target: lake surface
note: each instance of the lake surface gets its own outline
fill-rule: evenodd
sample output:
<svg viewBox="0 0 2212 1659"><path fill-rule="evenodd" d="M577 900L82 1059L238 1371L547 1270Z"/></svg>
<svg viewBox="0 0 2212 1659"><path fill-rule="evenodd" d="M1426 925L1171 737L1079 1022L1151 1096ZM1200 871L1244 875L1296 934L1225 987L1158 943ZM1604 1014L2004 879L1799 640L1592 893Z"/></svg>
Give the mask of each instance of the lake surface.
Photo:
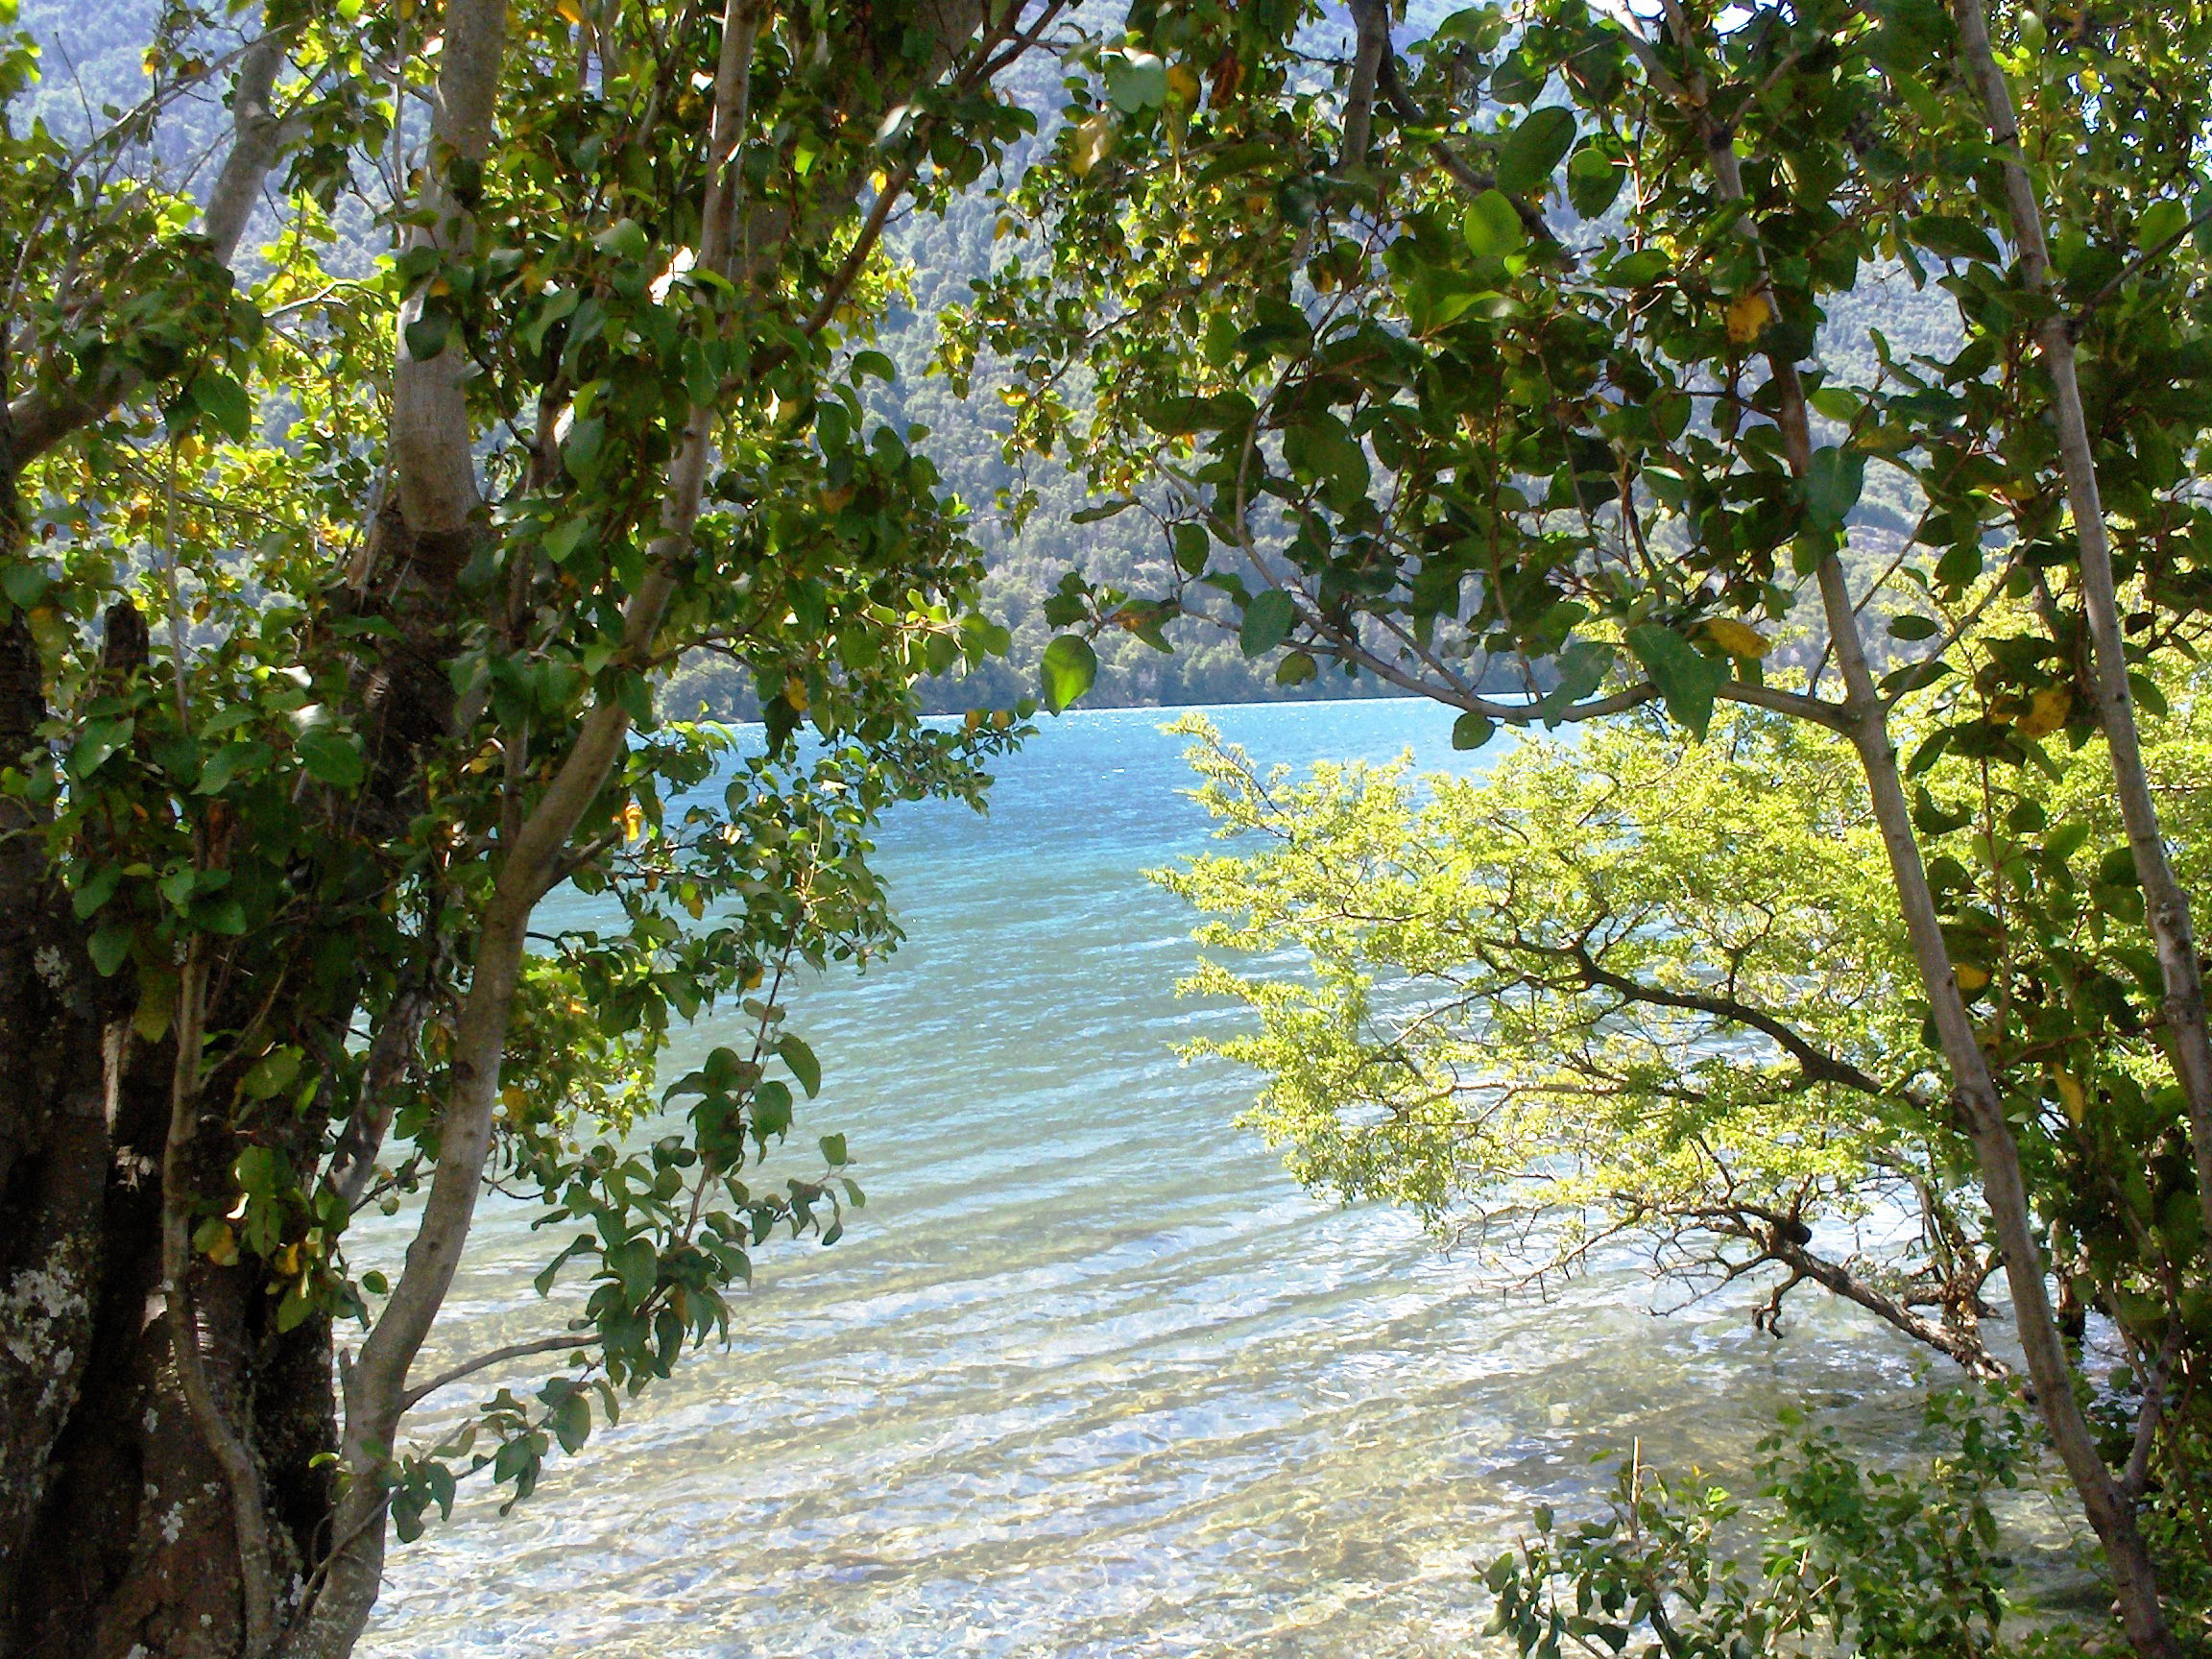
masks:
<svg viewBox="0 0 2212 1659"><path fill-rule="evenodd" d="M394 1557L365 1655L430 1655L1105 1659L1142 1655L1386 1656L1485 1651L1474 1568L1508 1546L1533 1503L1590 1509L1610 1477L1592 1460L1637 1440L1660 1467L1733 1470L1785 1400L1826 1402L1874 1440L1895 1442L1916 1419L1913 1353L1867 1320L1806 1297L1784 1342L1750 1330L1749 1292L1657 1316L1681 1299L1623 1262L1551 1304L1503 1297L1473 1261L1444 1255L1402 1214L1338 1209L1302 1193L1256 1138L1229 1126L1255 1085L1233 1067L1181 1064L1172 1046L1238 1016L1173 998L1192 919L1139 874L1203 847L1209 830L1161 710L1119 710L1053 720L1002 772L988 818L940 805L902 810L880 843L909 943L891 963L808 986L788 1002L825 1067L824 1095L804 1109L794 1142L847 1132L870 1200L837 1246L770 1245L725 1350L694 1356L503 1521L482 1495ZM1235 708L1209 712L1262 761L1388 757L1409 746L1426 767L1453 768L1449 709L1400 701ZM449 1356L552 1329L528 1282L546 1249L514 1210L488 1212L441 1332ZM679 1067L728 1033L700 1029L672 1057Z"/></svg>

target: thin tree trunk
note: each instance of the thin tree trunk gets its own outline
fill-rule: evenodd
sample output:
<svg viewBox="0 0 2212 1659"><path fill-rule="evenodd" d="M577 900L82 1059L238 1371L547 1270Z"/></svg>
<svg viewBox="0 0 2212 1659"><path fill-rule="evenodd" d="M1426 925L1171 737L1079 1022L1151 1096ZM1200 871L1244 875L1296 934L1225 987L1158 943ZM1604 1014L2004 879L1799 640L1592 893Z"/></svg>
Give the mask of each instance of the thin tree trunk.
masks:
<svg viewBox="0 0 2212 1659"><path fill-rule="evenodd" d="M1916 963L1976 1160L2012 1299L2016 1327L2039 1410L2107 1558L2128 1640L2142 1659L2176 1659L2176 1649L2165 1621L2153 1569L2131 1502L2104 1462L2074 1391L2074 1376L2048 1290L2016 1141L1957 983L1915 835L1883 701L1858 634L1858 618L1839 556L1830 551L1818 561L1816 578L1831 639L1845 685L1844 728L1862 765ZM1702 82L1677 83L1647 47L1639 55L1655 77L1663 74L1703 132L1721 196L1739 202L1745 196L1731 131L1713 120ZM1800 481L1810 474L1813 453L1806 395L1793 360L1771 352L1767 359L1779 397L1777 415L1788 469ZM1669 19L1687 36L1687 20L1670 0ZM1781 320L1770 288L1765 290L1770 316Z"/></svg>
<svg viewBox="0 0 2212 1659"><path fill-rule="evenodd" d="M2203 1238L2212 1249L2212 1044L2188 897L2173 871L2143 756L2128 680L2109 541L2079 383L2071 321L2054 307L2037 326L2037 337L2053 387L2053 403L2068 498L2079 540L2083 610L2093 648L2094 703L2107 747L2117 796L2161 973L2164 1012L2175 1067L2187 1105ZM2007 158L2004 173L2023 287L2034 293L2047 289L2050 265L2040 203L2027 168L2010 90L1991 50L1984 0L1955 0L1960 46L1986 111L1993 141Z"/></svg>
<svg viewBox="0 0 2212 1659"><path fill-rule="evenodd" d="M510 845L478 939L470 984L460 1013L437 1167L422 1217L391 1299L343 1380L345 1419L343 1459L351 1479L337 1511L325 1580L285 1652L300 1659L342 1659L358 1639L380 1587L387 1506L378 1483L408 1401L408 1373L439 1312L464 1252L490 1149L500 1064L525 953L529 918L585 812L603 788L624 743L631 720L623 704L609 701L589 714L568 756ZM716 81L700 262L709 271L724 272L732 256L738 152L746 105L756 0L728 0ZM669 477L661 534L649 551L647 573L625 609L624 656L640 661L648 653L676 585L669 566L688 548L700 507L713 430L713 410L693 406Z"/></svg>
<svg viewBox="0 0 2212 1659"><path fill-rule="evenodd" d="M2153 1568L2133 1507L2104 1461L2075 1393L2075 1379L2048 1290L2017 1145L1957 983L1911 825L1908 800L1879 693L1857 633L1857 620L1839 559L1828 554L1818 567L1819 588L1852 717L1850 738L1862 762L1912 949L1972 1147L2002 1255L2018 1334L2037 1407L2104 1550L2128 1642L2142 1659L2173 1659L2177 1652L2164 1620Z"/></svg>

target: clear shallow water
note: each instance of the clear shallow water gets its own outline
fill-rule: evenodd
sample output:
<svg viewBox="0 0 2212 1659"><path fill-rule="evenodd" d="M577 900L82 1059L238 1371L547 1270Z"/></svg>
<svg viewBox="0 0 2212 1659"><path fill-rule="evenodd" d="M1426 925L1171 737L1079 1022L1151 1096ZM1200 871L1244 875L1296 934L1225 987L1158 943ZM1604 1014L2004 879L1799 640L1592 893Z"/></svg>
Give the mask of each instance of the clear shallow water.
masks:
<svg viewBox="0 0 2212 1659"><path fill-rule="evenodd" d="M1912 1353L1871 1322L1806 1298L1786 1342L1753 1334L1742 1297L1654 1317L1680 1299L1623 1264L1551 1305L1503 1298L1471 1261L1442 1256L1402 1214L1335 1209L1304 1195L1254 1138L1228 1126L1252 1086L1230 1067L1182 1065L1172 1045L1233 1015L1173 998L1191 919L1138 874L1204 845L1207 825L1158 709L1069 716L1004 766L988 819L943 805L904 810L886 830L881 855L911 940L890 964L808 986L788 1001L824 1063L825 1087L794 1139L845 1130L870 1200L837 1246L767 1248L726 1351L693 1357L504 1520L480 1497L394 1558L366 1655L823 1656L1392 1656L1483 1650L1472 1567L1508 1545L1533 1502L1585 1505L1608 1479L1590 1459L1638 1438L1661 1467L1735 1467L1785 1400L1829 1402L1878 1440L1901 1437L1914 1419ZM1449 711L1419 702L1364 702L1214 709L1223 731L1264 761L1388 757L1410 745L1424 766L1453 767ZM528 1283L549 1247L514 1210L489 1212L442 1329L442 1359L556 1328Z"/></svg>

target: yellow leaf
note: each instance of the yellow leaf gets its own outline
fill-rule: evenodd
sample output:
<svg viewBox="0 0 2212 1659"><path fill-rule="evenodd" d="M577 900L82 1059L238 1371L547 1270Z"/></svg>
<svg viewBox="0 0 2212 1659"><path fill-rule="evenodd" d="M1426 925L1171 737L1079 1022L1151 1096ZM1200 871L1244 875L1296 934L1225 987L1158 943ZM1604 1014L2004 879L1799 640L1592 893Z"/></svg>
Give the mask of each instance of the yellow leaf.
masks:
<svg viewBox="0 0 2212 1659"><path fill-rule="evenodd" d="M584 21L583 8L576 0L556 0L555 9L558 14L565 21L573 25L580 24Z"/></svg>
<svg viewBox="0 0 2212 1659"><path fill-rule="evenodd" d="M1751 292L1737 296L1729 304L1726 315L1727 333L1731 342L1745 346L1755 341L1769 320L1770 314L1767 301L1763 292Z"/></svg>
<svg viewBox="0 0 2212 1659"><path fill-rule="evenodd" d="M204 1248L204 1253L215 1264L225 1266L235 1264L238 1259L238 1253L235 1236L228 1224L218 1228L213 1238Z"/></svg>
<svg viewBox="0 0 2212 1659"><path fill-rule="evenodd" d="M684 907L695 922L703 919L704 902L702 897L695 889L684 895L682 901Z"/></svg>
<svg viewBox="0 0 2212 1659"><path fill-rule="evenodd" d="M296 1276L299 1270L299 1249L297 1244L290 1244L281 1249L274 1259L272 1264L278 1277L288 1279Z"/></svg>
<svg viewBox="0 0 2212 1659"><path fill-rule="evenodd" d="M984 721L984 711L978 709L973 709L965 712L963 719L964 730L971 733L979 730Z"/></svg>
<svg viewBox="0 0 2212 1659"><path fill-rule="evenodd" d="M1075 128L1070 163L1078 178L1085 177L1110 152L1113 136L1112 120L1103 110L1094 114Z"/></svg>
<svg viewBox="0 0 2212 1659"><path fill-rule="evenodd" d="M2046 735L2064 725L2072 708L2072 691L2066 686L2049 686L2036 691L2032 697L2026 709L2015 717L2014 725L2022 736L2033 739Z"/></svg>
<svg viewBox="0 0 2212 1659"><path fill-rule="evenodd" d="M1971 994L1987 985L1990 976L1986 970L1974 964L1960 963L1954 965L1954 975L1961 992Z"/></svg>
<svg viewBox="0 0 2212 1659"><path fill-rule="evenodd" d="M1704 636L1722 650L1735 657L1754 660L1762 658L1771 649L1772 642L1750 626L1737 619L1728 617L1713 617L1705 620L1701 627Z"/></svg>
<svg viewBox="0 0 2212 1659"><path fill-rule="evenodd" d="M626 840L635 842L642 835L644 816L640 805L634 802L623 807L621 819Z"/></svg>
<svg viewBox="0 0 2212 1659"><path fill-rule="evenodd" d="M1196 74L1186 65L1178 63L1169 67L1166 74L1167 84L1171 95L1180 102L1193 105L1198 97L1200 83Z"/></svg>
<svg viewBox="0 0 2212 1659"><path fill-rule="evenodd" d="M808 695L805 682L800 676L793 674L787 678L782 690L782 696L787 705L797 712L805 712L808 707Z"/></svg>
<svg viewBox="0 0 2212 1659"><path fill-rule="evenodd" d="M520 1114L527 1109L529 1102L528 1093L520 1085L508 1085L501 1092L500 1098L511 1114Z"/></svg>
<svg viewBox="0 0 2212 1659"><path fill-rule="evenodd" d="M2086 1093L2080 1081L2065 1069L2056 1069L2053 1075L2056 1086L2068 1118L2076 1125L2083 1123L2086 1113Z"/></svg>

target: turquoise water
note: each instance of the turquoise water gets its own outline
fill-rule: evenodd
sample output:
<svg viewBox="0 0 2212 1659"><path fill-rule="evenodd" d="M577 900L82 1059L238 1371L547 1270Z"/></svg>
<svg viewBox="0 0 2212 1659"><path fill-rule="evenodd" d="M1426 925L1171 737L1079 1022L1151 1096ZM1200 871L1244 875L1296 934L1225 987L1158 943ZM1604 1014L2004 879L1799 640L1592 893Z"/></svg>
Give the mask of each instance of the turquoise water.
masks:
<svg viewBox="0 0 2212 1659"><path fill-rule="evenodd" d="M1881 1438L1910 1422L1913 1355L1871 1322L1809 1300L1781 1344L1749 1329L1747 1294L1653 1316L1681 1300L1623 1260L1552 1303L1503 1296L1475 1262L1441 1254L1400 1214L1337 1209L1303 1194L1255 1139L1230 1127L1253 1082L1226 1065L1183 1066L1172 1045L1236 1016L1173 998L1190 918L1138 874L1205 845L1206 823L1157 709L1060 719L1005 767L988 818L939 805L903 810L884 834L881 859L912 940L889 965L816 983L789 1000L826 1072L796 1138L846 1131L870 1200L839 1244L771 1247L724 1351L696 1356L502 1521L483 1498L395 1556L365 1654L787 1656L1423 1655L1474 1650L1484 1611L1469 1569L1506 1547L1533 1502L1573 1509L1606 1479L1591 1458L1638 1439L1659 1465L1734 1468L1784 1399L1829 1401ZM1218 724L1265 761L1390 756L1409 745L1425 765L1451 766L1450 711L1420 702L1365 702L1214 709ZM441 1332L450 1356L552 1329L527 1281L545 1253L514 1211L489 1214Z"/></svg>

